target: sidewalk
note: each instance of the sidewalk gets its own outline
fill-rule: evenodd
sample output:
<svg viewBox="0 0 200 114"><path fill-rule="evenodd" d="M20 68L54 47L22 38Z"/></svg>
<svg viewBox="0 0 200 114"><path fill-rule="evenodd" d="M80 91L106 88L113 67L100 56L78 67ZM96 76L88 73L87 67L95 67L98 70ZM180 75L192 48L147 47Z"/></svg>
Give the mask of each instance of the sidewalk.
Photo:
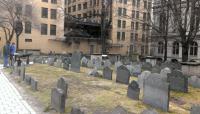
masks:
<svg viewBox="0 0 200 114"><path fill-rule="evenodd" d="M4 74L3 75L2 68L3 68L1 64L0 67L0 114L36 114L34 110L30 107L28 103L24 100L23 99L17 90L9 81Z"/></svg>

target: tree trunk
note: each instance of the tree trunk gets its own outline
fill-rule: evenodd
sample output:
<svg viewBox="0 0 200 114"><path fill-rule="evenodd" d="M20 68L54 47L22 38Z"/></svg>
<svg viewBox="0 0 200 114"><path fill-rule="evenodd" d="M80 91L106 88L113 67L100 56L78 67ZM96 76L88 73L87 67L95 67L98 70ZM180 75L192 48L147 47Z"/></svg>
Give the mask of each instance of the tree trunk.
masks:
<svg viewBox="0 0 200 114"><path fill-rule="evenodd" d="M164 61L167 61L167 50L168 52L167 48L168 46L167 42L168 44L167 38L163 38L165 39L164 43L165 41L164 46Z"/></svg>
<svg viewBox="0 0 200 114"><path fill-rule="evenodd" d="M188 61L189 47L189 43L185 43L183 44L182 45L182 62L187 62Z"/></svg>

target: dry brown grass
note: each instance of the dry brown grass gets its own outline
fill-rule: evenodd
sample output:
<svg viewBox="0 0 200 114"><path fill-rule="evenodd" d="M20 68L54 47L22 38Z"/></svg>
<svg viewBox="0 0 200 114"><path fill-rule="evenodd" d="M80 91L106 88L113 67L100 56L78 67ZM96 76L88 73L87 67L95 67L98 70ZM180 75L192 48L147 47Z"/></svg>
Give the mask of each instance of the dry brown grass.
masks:
<svg viewBox="0 0 200 114"><path fill-rule="evenodd" d="M76 106L80 107L86 111L90 114L96 110L99 109L106 111L110 111L111 110L118 105L120 105L126 109L131 112L138 113L147 108L149 108L149 106L143 104L141 100L137 101L129 99L126 95L127 89L127 85L115 83L115 73L112 81L101 79L103 78L88 77L87 73L90 69L85 68L81 68L81 73L76 73L64 70L64 69L52 67L52 66L37 64L29 66L26 70L26 74L30 75L39 81L39 91L34 92L27 88L28 93L37 98L41 102L48 107L50 103L50 96L51 88L55 86L57 81L61 75L65 77L69 85L68 93L68 97L66 101L66 114L70 112L72 106ZM159 110L158 111L162 114L189 114L189 109L193 103L200 103L200 89L195 89L190 87L188 94L176 92L171 92L171 97L182 101L185 104L179 104L175 102L170 102L170 113L165 113ZM131 78L131 80L137 80L137 78ZM143 96L141 94L140 98Z"/></svg>

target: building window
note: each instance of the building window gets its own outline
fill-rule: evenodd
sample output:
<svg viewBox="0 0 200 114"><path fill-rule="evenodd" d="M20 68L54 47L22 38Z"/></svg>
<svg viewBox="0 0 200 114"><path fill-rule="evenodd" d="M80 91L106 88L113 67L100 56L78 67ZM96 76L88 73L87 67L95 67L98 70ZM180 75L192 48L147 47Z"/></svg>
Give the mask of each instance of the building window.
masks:
<svg viewBox="0 0 200 114"><path fill-rule="evenodd" d="M75 4L72 8L72 11L75 12L76 10L76 6Z"/></svg>
<svg viewBox="0 0 200 114"><path fill-rule="evenodd" d="M25 8L25 16L32 17L32 6L30 5L26 5Z"/></svg>
<svg viewBox="0 0 200 114"><path fill-rule="evenodd" d="M31 32L31 22L27 21L26 23L25 21L25 33L30 34Z"/></svg>
<svg viewBox="0 0 200 114"><path fill-rule="evenodd" d="M132 6L135 6L136 4L136 0L132 0Z"/></svg>
<svg viewBox="0 0 200 114"><path fill-rule="evenodd" d="M158 42L158 54L163 54L164 50L164 46L163 42Z"/></svg>
<svg viewBox="0 0 200 114"><path fill-rule="evenodd" d="M48 27L48 25L46 24L41 24L41 35L47 35Z"/></svg>
<svg viewBox="0 0 200 114"><path fill-rule="evenodd" d="M125 41L125 32L122 32L122 41Z"/></svg>
<svg viewBox="0 0 200 114"><path fill-rule="evenodd" d="M126 28L126 21L123 21L122 25L123 23L123 26L121 27Z"/></svg>
<svg viewBox="0 0 200 114"><path fill-rule="evenodd" d="M136 22L136 30L140 29L139 28L139 24L140 23Z"/></svg>
<svg viewBox="0 0 200 114"><path fill-rule="evenodd" d="M50 35L56 35L56 25L50 25Z"/></svg>
<svg viewBox="0 0 200 114"><path fill-rule="evenodd" d="M55 9L51 9L51 19L57 19L57 10Z"/></svg>
<svg viewBox="0 0 200 114"><path fill-rule="evenodd" d="M124 0L124 4L127 4L127 0Z"/></svg>
<svg viewBox="0 0 200 114"><path fill-rule="evenodd" d="M122 8L118 8L118 16L122 16Z"/></svg>
<svg viewBox="0 0 200 114"><path fill-rule="evenodd" d="M144 1L144 9L147 9L147 1Z"/></svg>
<svg viewBox="0 0 200 114"><path fill-rule="evenodd" d="M135 18L135 10L132 10L132 18Z"/></svg>
<svg viewBox="0 0 200 114"><path fill-rule="evenodd" d="M18 15L22 15L22 5L20 4L16 4L16 12Z"/></svg>
<svg viewBox="0 0 200 114"><path fill-rule="evenodd" d="M117 41L120 41L121 33L119 32L117 32Z"/></svg>
<svg viewBox="0 0 200 114"><path fill-rule="evenodd" d="M42 13L41 11L42 15L42 18L48 18L48 8L46 8L42 7Z"/></svg>
<svg viewBox="0 0 200 114"><path fill-rule="evenodd" d="M139 19L139 11L136 11L136 18Z"/></svg>
<svg viewBox="0 0 200 114"><path fill-rule="evenodd" d="M51 0L52 5L53 4L57 4L57 0Z"/></svg>
<svg viewBox="0 0 200 114"><path fill-rule="evenodd" d="M71 13L71 7L68 7L68 13Z"/></svg>
<svg viewBox="0 0 200 114"><path fill-rule="evenodd" d="M83 5L83 9L87 9L87 3L86 1Z"/></svg>
<svg viewBox="0 0 200 114"><path fill-rule="evenodd" d="M197 56L198 49L198 45L197 42L192 42L190 45L190 55L193 56Z"/></svg>
<svg viewBox="0 0 200 114"><path fill-rule="evenodd" d="M140 6L140 0L137 0L137 8L141 7Z"/></svg>
<svg viewBox="0 0 200 114"><path fill-rule="evenodd" d="M78 4L78 10L81 10L81 4Z"/></svg>
<svg viewBox="0 0 200 114"><path fill-rule="evenodd" d="M118 28L121 28L121 20L118 20Z"/></svg>
<svg viewBox="0 0 200 114"><path fill-rule="evenodd" d="M134 22L131 22L131 28L133 31L134 27Z"/></svg>
<svg viewBox="0 0 200 114"><path fill-rule="evenodd" d="M173 44L173 53L174 55L178 55L179 53L179 44L176 40Z"/></svg>
<svg viewBox="0 0 200 114"><path fill-rule="evenodd" d="M127 9L125 8L123 8L123 16L127 16Z"/></svg>
<svg viewBox="0 0 200 114"><path fill-rule="evenodd" d="M130 36L130 42L133 43L134 41L134 33L131 33Z"/></svg>
<svg viewBox="0 0 200 114"><path fill-rule="evenodd" d="M135 33L135 41L138 41L138 33Z"/></svg>
<svg viewBox="0 0 200 114"><path fill-rule="evenodd" d="M32 42L32 39L25 39L25 42Z"/></svg>
<svg viewBox="0 0 200 114"><path fill-rule="evenodd" d="M71 0L68 0L68 4L71 4Z"/></svg>
<svg viewBox="0 0 200 114"><path fill-rule="evenodd" d="M143 13L143 21L147 21L147 13Z"/></svg>
<svg viewBox="0 0 200 114"><path fill-rule="evenodd" d="M48 0L42 0L42 2L47 2L48 4Z"/></svg>

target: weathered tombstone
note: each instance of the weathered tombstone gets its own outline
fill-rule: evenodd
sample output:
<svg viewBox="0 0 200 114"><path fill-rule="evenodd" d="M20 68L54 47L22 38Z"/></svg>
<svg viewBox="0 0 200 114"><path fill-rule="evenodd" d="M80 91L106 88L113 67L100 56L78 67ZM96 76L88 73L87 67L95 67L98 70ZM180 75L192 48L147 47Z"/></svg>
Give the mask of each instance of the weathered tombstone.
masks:
<svg viewBox="0 0 200 114"><path fill-rule="evenodd" d="M119 106L118 106L114 109L113 110L111 113L112 114L128 114L128 113L123 107Z"/></svg>
<svg viewBox="0 0 200 114"><path fill-rule="evenodd" d="M200 105L193 105L191 108L191 110L190 114L200 114Z"/></svg>
<svg viewBox="0 0 200 114"><path fill-rule="evenodd" d="M61 59L57 59L55 63L54 61L54 66L60 68L62 67L62 60Z"/></svg>
<svg viewBox="0 0 200 114"><path fill-rule="evenodd" d="M20 67L17 66L17 63L14 64L12 75L13 74L19 76L20 76Z"/></svg>
<svg viewBox="0 0 200 114"><path fill-rule="evenodd" d="M115 71L117 71L117 68L123 65L121 61L119 61L115 63Z"/></svg>
<svg viewBox="0 0 200 114"><path fill-rule="evenodd" d="M144 62L142 65L142 70L147 71L151 71L152 69L152 64L147 62Z"/></svg>
<svg viewBox="0 0 200 114"><path fill-rule="evenodd" d="M31 86L32 90L37 91L38 90L38 86L37 88L38 84L38 81L32 78L31 79Z"/></svg>
<svg viewBox="0 0 200 114"><path fill-rule="evenodd" d="M50 57L49 59L48 57L47 63L48 65L53 66L55 61L56 61L56 58L52 57Z"/></svg>
<svg viewBox="0 0 200 114"><path fill-rule="evenodd" d="M188 80L187 76L183 75L183 73L181 71L177 70L173 70L172 72L168 74L168 79L167 80L170 84L170 89L173 90L183 92L188 92Z"/></svg>
<svg viewBox="0 0 200 114"><path fill-rule="evenodd" d="M58 88L52 88L51 93L51 104L52 108L61 113L65 112L65 96L63 90Z"/></svg>
<svg viewBox="0 0 200 114"><path fill-rule="evenodd" d="M101 76L100 75L97 69L93 69L87 74L90 76L97 77Z"/></svg>
<svg viewBox="0 0 200 114"><path fill-rule="evenodd" d="M144 80L143 98L143 102L146 104L153 106L153 107L162 109L164 111L168 111L169 109L169 91L170 93L169 87L169 83L165 82L161 77L162 76L157 76L158 74L155 76L155 74L151 74L151 75L147 77L148 78Z"/></svg>
<svg viewBox="0 0 200 114"><path fill-rule="evenodd" d="M87 64L88 69L89 68L93 68L94 66L93 62L90 60L89 60Z"/></svg>
<svg viewBox="0 0 200 114"><path fill-rule="evenodd" d="M62 89L66 99L67 95L68 85L64 77L62 77L58 80L57 84L57 88Z"/></svg>
<svg viewBox="0 0 200 114"><path fill-rule="evenodd" d="M167 74L171 73L171 72L170 68L166 67L167 68L162 69L160 72L161 75L164 80L167 81Z"/></svg>
<svg viewBox="0 0 200 114"><path fill-rule="evenodd" d="M143 71L138 77L138 82L140 90L141 89L143 89L144 81L151 73L150 71Z"/></svg>
<svg viewBox="0 0 200 114"><path fill-rule="evenodd" d="M163 69L167 67L171 69L172 70L177 70L175 69L180 70L181 70L181 64L177 62L165 61L167 62L162 63L161 65L161 69Z"/></svg>
<svg viewBox="0 0 200 114"><path fill-rule="evenodd" d="M141 114L158 114L158 112L154 109L148 109L144 110Z"/></svg>
<svg viewBox="0 0 200 114"><path fill-rule="evenodd" d="M72 107L71 112L70 114L85 114L84 111L83 112L80 108L74 107Z"/></svg>
<svg viewBox="0 0 200 114"><path fill-rule="evenodd" d="M137 82L133 80L129 85L128 87L127 96L132 99L135 100L139 100L140 89L138 83Z"/></svg>
<svg viewBox="0 0 200 114"><path fill-rule="evenodd" d="M108 67L104 67L103 72L103 78L105 79L112 80L112 73L113 71Z"/></svg>
<svg viewBox="0 0 200 114"><path fill-rule="evenodd" d="M81 53L79 52L75 52L72 54L71 63L71 71L78 72L80 72L80 65Z"/></svg>
<svg viewBox="0 0 200 114"><path fill-rule="evenodd" d="M109 59L108 59L104 61L104 67L111 67L112 64Z"/></svg>
<svg viewBox="0 0 200 114"><path fill-rule="evenodd" d="M81 65L84 67L87 67L88 59L86 57L82 57L81 61Z"/></svg>
<svg viewBox="0 0 200 114"><path fill-rule="evenodd" d="M98 56L95 60L95 67L96 69L100 69L101 67L101 60Z"/></svg>
<svg viewBox="0 0 200 114"><path fill-rule="evenodd" d="M126 65L126 67L129 71L131 75L132 77L133 75L134 67L131 65Z"/></svg>
<svg viewBox="0 0 200 114"><path fill-rule="evenodd" d="M27 75L25 75L25 81L27 85L31 85L31 76Z"/></svg>
<svg viewBox="0 0 200 114"><path fill-rule="evenodd" d="M124 84L129 84L130 76L130 72L129 71L125 66L121 65L121 66L117 68L116 81L116 82Z"/></svg>
<svg viewBox="0 0 200 114"><path fill-rule="evenodd" d="M189 85L191 85L192 87L199 88L200 88L200 78L196 76L192 76L188 79Z"/></svg>
<svg viewBox="0 0 200 114"><path fill-rule="evenodd" d="M65 70L69 70L69 64L71 63L69 58L63 58L62 63L63 61L63 67Z"/></svg>
<svg viewBox="0 0 200 114"><path fill-rule="evenodd" d="M152 68L152 73L160 73L161 71L161 70L160 66L156 65Z"/></svg>

